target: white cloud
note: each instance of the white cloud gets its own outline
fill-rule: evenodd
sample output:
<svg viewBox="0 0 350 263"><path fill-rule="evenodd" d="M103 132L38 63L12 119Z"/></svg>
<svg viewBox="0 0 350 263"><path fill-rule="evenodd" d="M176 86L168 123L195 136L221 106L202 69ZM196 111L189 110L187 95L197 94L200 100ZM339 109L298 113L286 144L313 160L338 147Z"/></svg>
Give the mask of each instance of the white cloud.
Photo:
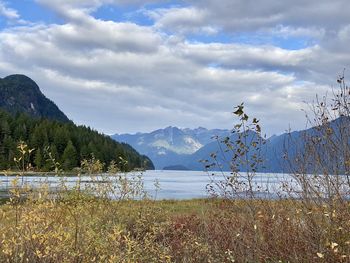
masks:
<svg viewBox="0 0 350 263"><path fill-rule="evenodd" d="M344 0L336 0L332 1L324 0L311 0L307 1L301 0L297 0L288 2L276 0L267 0L262 2L258 2L250 0L245 1L239 0L223 0L219 2L214 0L192 1L185 1L191 4L196 8L200 10L206 10L207 15L204 22L210 24L217 24L229 31L236 31L249 30L256 31L265 28L272 28L277 25L292 26L297 28L306 26L311 27L318 27L330 29L336 28L349 22L347 7L348 1Z"/></svg>
<svg viewBox="0 0 350 263"><path fill-rule="evenodd" d="M16 20L20 18L20 17L17 11L11 8L7 7L7 6L4 2L0 1L0 16L2 16L8 19L12 20Z"/></svg>
<svg viewBox="0 0 350 263"><path fill-rule="evenodd" d="M214 43L208 44L198 43L194 44L186 43L182 43L179 48L178 51L180 55L192 58L193 60L206 65L214 64L220 66L237 68L271 68L280 69L288 67L293 67L300 66L312 56L313 51L316 47L307 48L299 50L287 50L272 46L257 46L242 44L230 44Z"/></svg>
<svg viewBox="0 0 350 263"><path fill-rule="evenodd" d="M0 32L0 75L4 76L11 73L24 73L36 80L44 93L52 99L76 122L89 125L107 133L146 131L170 125L185 127L205 126L211 128L230 128L232 121L230 113L234 106L244 101L251 116L259 117L269 133L282 132L291 123L297 128L303 128L303 115L299 110L304 107L303 101L313 100L315 93L324 93L342 68L350 65L349 29L350 23L343 10L338 10L342 1L334 1L333 6L327 1L309 1L303 5L302 1L292 4L269 0L259 7L256 1L208 1L187 1L187 7L173 7L149 10L145 13L156 21L153 26L144 26L129 22L114 22L94 18L91 12L104 4L127 4L126 1L99 0L77 1L38 0L65 18L64 24L34 25L9 28ZM237 42L221 43L219 37L216 42L191 41L186 38L186 34L213 35L224 32L230 36L240 32L263 33L275 37L311 37L316 41L312 45L295 50L291 50L271 44L245 44ZM132 2L144 8L145 0Z"/></svg>
<svg viewBox="0 0 350 263"><path fill-rule="evenodd" d="M166 30L171 30L181 34L192 33L212 35L218 33L218 28L205 24L205 19L207 15L206 11L192 7L174 7L172 8L164 8L153 10L148 10L144 11L145 14L156 21L155 26L156 28Z"/></svg>
<svg viewBox="0 0 350 263"><path fill-rule="evenodd" d="M73 17L72 13L88 14L94 11L100 7L107 4L112 5L143 5L162 1L158 0L34 0L40 4L46 6L60 14L64 16Z"/></svg>

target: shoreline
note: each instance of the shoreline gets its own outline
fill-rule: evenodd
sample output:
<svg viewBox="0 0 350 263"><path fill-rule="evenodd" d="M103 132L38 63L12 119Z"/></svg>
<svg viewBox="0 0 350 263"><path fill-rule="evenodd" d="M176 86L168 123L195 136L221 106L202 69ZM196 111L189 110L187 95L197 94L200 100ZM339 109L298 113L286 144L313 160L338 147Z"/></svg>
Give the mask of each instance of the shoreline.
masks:
<svg viewBox="0 0 350 263"><path fill-rule="evenodd" d="M16 177L17 176L25 177L42 176L76 176L77 174L78 173L69 172L65 172L61 174L63 175L58 175L57 173L53 172L46 172L28 171L24 172L18 171L0 171L0 176Z"/></svg>

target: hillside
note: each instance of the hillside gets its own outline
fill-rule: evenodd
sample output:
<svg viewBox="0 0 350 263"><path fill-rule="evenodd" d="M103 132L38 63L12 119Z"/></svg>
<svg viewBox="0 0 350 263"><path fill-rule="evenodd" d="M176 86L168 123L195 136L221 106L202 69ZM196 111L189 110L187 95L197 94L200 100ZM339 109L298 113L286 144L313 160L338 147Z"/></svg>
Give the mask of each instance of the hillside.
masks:
<svg viewBox="0 0 350 263"><path fill-rule="evenodd" d="M126 143L117 143L109 137L99 133L85 126L78 126L68 119L66 115L50 100L44 96L35 82L29 78L23 75L12 75L0 80L0 170L16 168L16 164L13 159L18 156L17 144L23 140L29 147L34 149L29 161L37 170L47 171L53 169L52 164L48 159L50 152L55 160L59 162L64 170L70 170L80 165L83 159L94 157L105 164L105 168L112 161L120 162L120 157L128 161L127 165L119 163L119 168L123 170L130 170L135 168L154 169L152 162L148 157L139 154L136 150Z"/></svg>
<svg viewBox="0 0 350 263"><path fill-rule="evenodd" d="M25 113L32 117L43 118L65 122L68 122L69 120L65 114L50 100L43 95L38 86L33 80L26 76L22 75L10 75L0 80L0 108L9 112L13 114L20 113Z"/></svg>
<svg viewBox="0 0 350 263"><path fill-rule="evenodd" d="M227 152L227 148L223 141L224 138L229 138L232 145L235 145L235 141L238 140L239 135L237 134L226 134L226 136L220 137L217 139L212 139L211 142L205 145L200 149L194 153L188 156L184 162L184 166L191 170L204 170L205 166L202 161L207 159L209 164L214 162L214 160L210 158L211 154L215 153L217 157L216 159L217 165L213 167L213 170L218 170L219 168L227 171L230 170L230 163L233 153L229 149ZM247 135L247 141L251 141L260 137L257 133L250 131ZM239 165L239 168L241 171L247 168L243 165ZM256 151L252 148L249 156L251 157Z"/></svg>
<svg viewBox="0 0 350 263"><path fill-rule="evenodd" d="M127 165L120 164L120 169L125 170L129 170L137 168L153 169L153 163L145 156L141 155L128 144L118 143L114 141L109 137L101 134L85 126L77 126L71 122L61 122L45 119L41 119L33 118L23 113L13 116L0 109L0 170L13 168L17 168L14 158L19 156L17 145L18 141L23 141L27 143L29 147L35 149L29 160L34 167L40 170L48 171L52 169L52 163L49 159L49 151L55 160L59 162L64 170L70 170L78 166L83 159L88 159L94 157L107 165L113 160L118 162L120 157L128 161Z"/></svg>

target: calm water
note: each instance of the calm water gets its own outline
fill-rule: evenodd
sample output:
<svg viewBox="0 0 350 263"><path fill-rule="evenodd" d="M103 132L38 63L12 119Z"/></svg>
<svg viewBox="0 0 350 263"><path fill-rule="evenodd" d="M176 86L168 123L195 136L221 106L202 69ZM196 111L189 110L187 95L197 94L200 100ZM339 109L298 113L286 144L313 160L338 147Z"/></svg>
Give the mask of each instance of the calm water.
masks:
<svg viewBox="0 0 350 263"><path fill-rule="evenodd" d="M196 171L167 171L158 170L154 171L147 171L142 173L145 191L151 196L158 199L184 199L201 198L210 197L206 189L207 185L212 182L218 182L224 178L218 173L213 177L204 172ZM284 191L283 184L287 182L291 184L293 180L286 175L280 174L263 174L259 173L254 177L254 181L256 190L265 193L267 189L269 193L268 198L272 198L277 197L277 193L281 193ZM51 188L54 189L59 186L62 178L50 176L28 176L23 178L23 182L32 186L33 187L40 185L42 183L48 183ZM10 188L13 177L0 176L0 190L3 196L6 195L6 191ZM79 177L65 177L64 180L66 185L70 186L74 186ZM84 184L88 185L91 180L90 176L84 176L80 178ZM160 186L159 190L155 192L155 182L158 181ZM135 172L129 176L141 174ZM257 189L258 185L262 188ZM22 177L19 182L22 183Z"/></svg>

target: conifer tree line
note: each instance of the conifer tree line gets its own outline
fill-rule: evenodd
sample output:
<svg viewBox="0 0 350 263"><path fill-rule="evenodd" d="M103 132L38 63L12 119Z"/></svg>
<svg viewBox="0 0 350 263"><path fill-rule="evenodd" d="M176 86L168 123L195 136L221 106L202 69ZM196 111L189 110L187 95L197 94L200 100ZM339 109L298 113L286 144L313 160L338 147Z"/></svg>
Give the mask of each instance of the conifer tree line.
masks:
<svg viewBox="0 0 350 263"><path fill-rule="evenodd" d="M24 141L28 146L34 150L30 157L30 162L35 170L40 171L48 171L52 170L52 160L48 160L48 154L51 153L51 157L61 164L62 168L67 171L80 166L81 161L85 159L95 158L99 160L107 166L113 161L120 164L120 169L125 171L137 168L154 169L153 165L148 157L138 154L132 147L127 144L116 142L109 137L101 134L88 127L82 126L77 126L72 122L64 123L46 119L36 119L22 113L12 115L0 109L0 170L17 168L14 159L18 155L17 146L20 141ZM127 164L118 161L122 159L127 161Z"/></svg>

